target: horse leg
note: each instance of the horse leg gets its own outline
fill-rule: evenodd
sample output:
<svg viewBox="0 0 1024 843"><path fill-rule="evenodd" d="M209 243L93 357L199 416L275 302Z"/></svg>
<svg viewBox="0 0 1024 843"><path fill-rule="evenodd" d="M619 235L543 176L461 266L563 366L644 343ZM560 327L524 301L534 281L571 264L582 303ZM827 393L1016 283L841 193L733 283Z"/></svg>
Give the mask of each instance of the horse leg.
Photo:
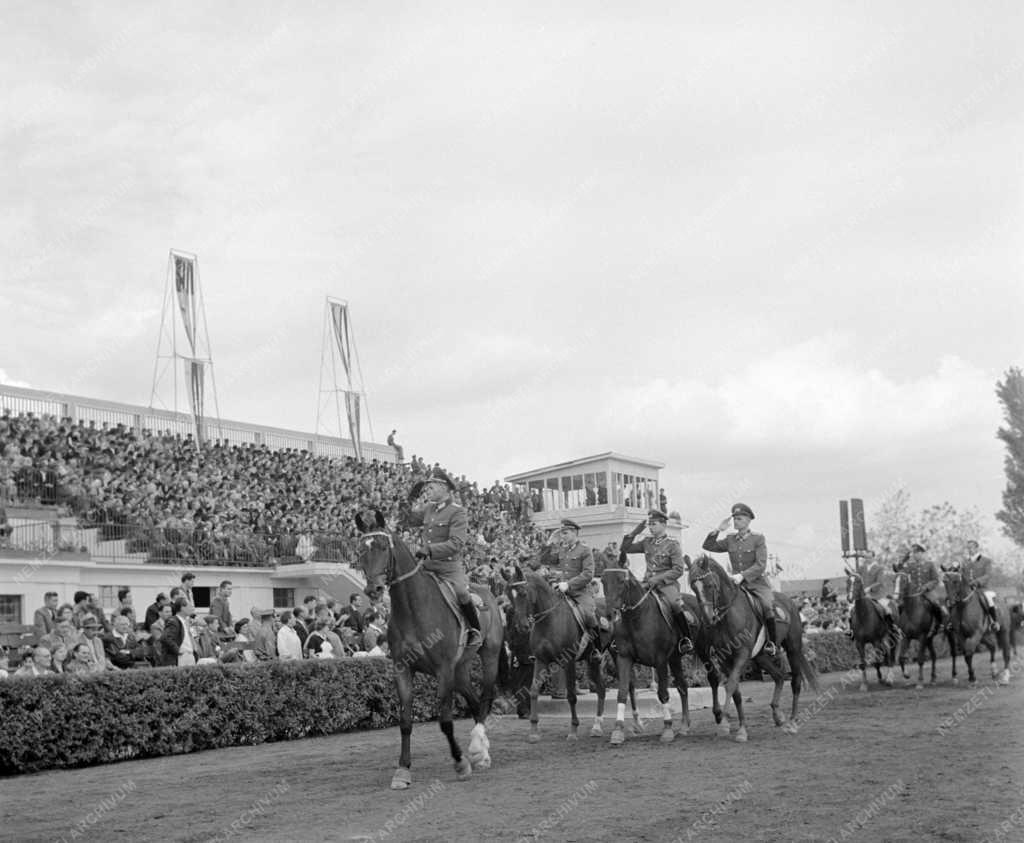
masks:
<svg viewBox="0 0 1024 843"><path fill-rule="evenodd" d="M458 781L467 780L471 774L471 765L469 759L463 757L462 751L454 733L454 727L452 714L453 706L454 677L450 670L441 673L438 677L438 698L440 729L447 740L457 776Z"/></svg>
<svg viewBox="0 0 1024 843"><path fill-rule="evenodd" d="M578 738L578 731L579 721L576 708L577 700L576 661L571 661L562 665L562 669L565 679L567 694L567 700L570 707L571 720L570 723L570 731L567 737L567 741L576 741Z"/></svg>
<svg viewBox="0 0 1024 843"><path fill-rule="evenodd" d="M669 743L673 741L675 736L672 723L672 714L670 698L668 687L668 670L666 662L662 662L655 667L657 682L657 696L662 708L663 729L659 740L663 743Z"/></svg>
<svg viewBox="0 0 1024 843"><path fill-rule="evenodd" d="M729 675L725 684L726 708L725 716L727 717L728 700L732 699L736 709L738 725L738 731L735 739L740 742L746 742L748 738L742 706L742 698L739 688L741 672L749 660L749 650L741 647L736 653Z"/></svg>
<svg viewBox="0 0 1024 843"><path fill-rule="evenodd" d="M858 638L856 642L856 646L859 658L859 665L861 673L861 682L859 688L860 692L867 692L868 688L866 670L866 646L864 640Z"/></svg>
<svg viewBox="0 0 1024 843"><path fill-rule="evenodd" d="M955 631L951 628L947 633L947 639L951 660L951 669L952 683L954 686L958 684L958 680L956 662L956 649L957 651Z"/></svg>
<svg viewBox="0 0 1024 843"><path fill-rule="evenodd" d="M636 710L635 689L632 679L632 658L628 655L622 654L621 649L616 659L618 675L616 722L610 740L611 745L621 745L625 740L625 729L624 725L627 693L631 702L634 717L638 723L638 714Z"/></svg>
<svg viewBox="0 0 1024 843"><path fill-rule="evenodd" d="M738 742L745 742L749 739L745 723L745 717L741 692L738 687L733 694L732 697L737 714L738 727L735 739Z"/></svg>
<svg viewBox="0 0 1024 843"><path fill-rule="evenodd" d="M399 714L401 741L400 759L391 783L391 789L407 789L412 784L411 767L411 738L413 719L413 700L412 673L404 664L400 664L396 666L395 676L396 688L399 700L400 714Z"/></svg>
<svg viewBox="0 0 1024 843"><path fill-rule="evenodd" d="M690 727L690 717L688 707L688 688L682 666L682 660L678 653L674 653L670 659L669 666L677 690L679 694L681 706L681 723L679 731L680 735L688 735Z"/></svg>
<svg viewBox="0 0 1024 843"><path fill-rule="evenodd" d="M773 721L776 726L781 726L786 722L785 717L779 712L779 705L784 684L785 678L777 660L762 653L753 661L763 670L769 673L774 683L774 688L770 705Z"/></svg>
<svg viewBox="0 0 1024 843"><path fill-rule="evenodd" d="M478 698L471 681L468 661L463 663L456 671L455 689L466 701L469 712L475 722L470 734L470 741L467 753L470 763L474 769L488 769L491 765L491 758L489 754L489 740L486 733L486 724L485 705L482 699ZM486 667L482 693L487 694ZM493 689L489 692L493 695Z"/></svg>
<svg viewBox="0 0 1024 843"><path fill-rule="evenodd" d="M548 663L542 662L539 658L535 658L534 663L533 675L530 687L530 718L531 728L527 739L531 743L537 743L540 739L538 724L539 718L537 707L539 694L545 678L548 674Z"/></svg>
<svg viewBox="0 0 1024 843"><path fill-rule="evenodd" d="M712 695L712 709L719 736L728 736L729 732L729 723L728 718L724 718L723 713L723 709L719 699L719 692L720 678L716 667L709 662L705 666L707 678Z"/></svg>
<svg viewBox="0 0 1024 843"><path fill-rule="evenodd" d="M591 737L601 737L603 733L603 717L606 694L603 672L603 656L598 655L588 661L588 674L595 687L597 695L597 711L590 732Z"/></svg>
<svg viewBox="0 0 1024 843"><path fill-rule="evenodd" d="M928 651L931 663L930 684L936 684L937 680L936 663L936 653L933 638L928 638Z"/></svg>
<svg viewBox="0 0 1024 843"><path fill-rule="evenodd" d="M636 736L644 733L644 725L642 721L637 707L635 691L636 691L631 662L629 674L629 700L631 708L631 721L628 728L631 735Z"/></svg>

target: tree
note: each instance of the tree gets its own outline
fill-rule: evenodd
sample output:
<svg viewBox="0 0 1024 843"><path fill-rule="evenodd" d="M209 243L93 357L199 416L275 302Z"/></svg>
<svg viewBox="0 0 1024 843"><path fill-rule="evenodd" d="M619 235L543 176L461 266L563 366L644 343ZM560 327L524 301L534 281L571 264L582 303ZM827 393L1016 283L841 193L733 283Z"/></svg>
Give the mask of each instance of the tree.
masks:
<svg viewBox="0 0 1024 843"><path fill-rule="evenodd" d="M1007 450L1004 465L1007 483L1002 495L1003 507L995 516L1002 524L1003 533L1019 546L1024 548L1024 374L1018 367L1010 367L1002 381L997 382L996 393L1002 403L1006 425L998 429L997 436L1005 445Z"/></svg>
<svg viewBox="0 0 1024 843"><path fill-rule="evenodd" d="M926 547L928 558L939 565L962 560L966 557L966 542L972 538L979 539L983 531L980 513L974 509L959 511L949 502L931 506L915 514L911 512L909 492L901 487L883 499L870 521L868 536L869 547L876 552L884 564L891 564L899 560L915 542Z"/></svg>

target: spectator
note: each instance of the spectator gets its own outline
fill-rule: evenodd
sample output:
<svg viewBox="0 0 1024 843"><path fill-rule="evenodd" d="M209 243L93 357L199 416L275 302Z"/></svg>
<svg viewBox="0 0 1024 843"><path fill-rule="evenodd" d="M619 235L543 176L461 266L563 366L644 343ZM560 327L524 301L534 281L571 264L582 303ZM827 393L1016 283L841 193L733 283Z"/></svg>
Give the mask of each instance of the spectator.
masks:
<svg viewBox="0 0 1024 843"><path fill-rule="evenodd" d="M161 636L161 647L163 654L162 665L193 666L196 662L196 648L190 621L195 612L194 607L185 597L178 597L172 605L171 615Z"/></svg>
<svg viewBox="0 0 1024 843"><path fill-rule="evenodd" d="M257 609L253 608L253 614L256 619L253 640L253 652L257 660L262 661L276 660L277 654L276 633L274 629L274 609Z"/></svg>
<svg viewBox="0 0 1024 843"><path fill-rule="evenodd" d="M69 652L83 640L81 632L76 628L72 619L73 615L68 607L63 607L58 614L58 619L54 630L48 635L43 637L39 643L45 645L52 652L58 645L63 644Z"/></svg>
<svg viewBox="0 0 1024 843"><path fill-rule="evenodd" d="M295 607L292 613L296 621L294 629L300 640L300 644L304 646L309 634L309 629L307 625L308 621L304 607Z"/></svg>
<svg viewBox="0 0 1024 843"><path fill-rule="evenodd" d="M98 619L92 615L88 615L83 618L82 632L83 638L81 644L87 646L90 651L93 672L101 672L113 668L106 657L101 625Z"/></svg>
<svg viewBox="0 0 1024 843"><path fill-rule="evenodd" d="M10 678L9 663L9 652L6 646L0 646L0 681Z"/></svg>
<svg viewBox="0 0 1024 843"><path fill-rule="evenodd" d="M341 618L341 625L349 628L360 635L363 631L363 613L362 609L363 595L357 591L350 594L348 606L343 610Z"/></svg>
<svg viewBox="0 0 1024 843"><path fill-rule="evenodd" d="M384 652L380 645L383 643L384 633L384 628L379 624L377 614L373 612L366 617L367 622L363 634L363 646L366 651L374 655L383 655Z"/></svg>
<svg viewBox="0 0 1024 843"><path fill-rule="evenodd" d="M57 615L57 608L59 601L58 592L50 591L45 594L43 607L35 610L34 619L34 633L40 639L53 632L56 627Z"/></svg>
<svg viewBox="0 0 1024 843"><path fill-rule="evenodd" d="M192 572L189 571L181 575L181 588L183 595L189 603L194 605L194 600L192 592L192 587L196 578ZM172 599L175 597L172 591Z"/></svg>
<svg viewBox="0 0 1024 843"><path fill-rule="evenodd" d="M97 672L95 663L93 657L93 652L89 644L83 643L75 647L71 659L67 664L64 672L71 674L88 674Z"/></svg>
<svg viewBox="0 0 1024 843"><path fill-rule="evenodd" d="M51 660L51 652L49 648L42 645L38 645L33 649L31 659L24 661L15 673L15 677L33 677L47 675L52 675Z"/></svg>
<svg viewBox="0 0 1024 843"><path fill-rule="evenodd" d="M61 674L65 672L65 666L69 657L69 649L64 643L57 643L52 649L51 655L50 668L55 674Z"/></svg>
<svg viewBox="0 0 1024 843"><path fill-rule="evenodd" d="M314 628L304 644L303 653L306 657L321 658L335 658L335 646L328 640L329 622L325 619L318 619L314 624Z"/></svg>
<svg viewBox="0 0 1024 843"><path fill-rule="evenodd" d="M169 605L170 599L162 592L157 594L154 603L147 607L143 626L143 630L148 632L151 631L151 626L161 615L162 606Z"/></svg>
<svg viewBox="0 0 1024 843"><path fill-rule="evenodd" d="M210 663L217 660L221 654L219 619L211 615L206 615L202 620L194 626L197 661L201 663Z"/></svg>
<svg viewBox="0 0 1024 843"><path fill-rule="evenodd" d="M130 617L126 615L116 615L113 620L113 631L104 638L104 648L108 660L114 667L122 670L134 667L136 662L144 661L146 657L146 648L143 642L138 639L132 630L133 626Z"/></svg>
<svg viewBox="0 0 1024 843"><path fill-rule="evenodd" d="M82 623L82 619L87 615L92 615L91 602L91 596L87 591L75 591L74 598L74 621L76 628L81 629Z"/></svg>
<svg viewBox="0 0 1024 843"><path fill-rule="evenodd" d="M118 598L119 604L117 609L114 614L124 616L129 618L132 630L136 629L137 621L133 604L133 597L129 588L122 588L118 590ZM114 620L111 619L111 625L113 629Z"/></svg>
<svg viewBox="0 0 1024 843"><path fill-rule="evenodd" d="M228 640L234 636L233 624L230 609L229 600L234 586L230 580L223 580L219 586L217 594L211 602L210 615L218 619L222 638Z"/></svg>
<svg viewBox="0 0 1024 843"><path fill-rule="evenodd" d="M397 431L393 429L387 438L387 444L395 450L397 463L401 464L404 463L404 450L395 440Z"/></svg>
<svg viewBox="0 0 1024 843"><path fill-rule="evenodd" d="M302 643L295 628L298 621L293 612L285 611L281 617L282 626L277 633L276 640L279 660L302 660Z"/></svg>

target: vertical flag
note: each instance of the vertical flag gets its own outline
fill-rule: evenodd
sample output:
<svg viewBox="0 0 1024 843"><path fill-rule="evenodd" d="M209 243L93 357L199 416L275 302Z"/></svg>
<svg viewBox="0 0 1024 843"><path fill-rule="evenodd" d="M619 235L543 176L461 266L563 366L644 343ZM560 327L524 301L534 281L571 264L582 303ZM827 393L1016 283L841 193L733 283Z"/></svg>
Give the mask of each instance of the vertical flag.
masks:
<svg viewBox="0 0 1024 843"><path fill-rule="evenodd" d="M192 360L187 363L188 376L189 398L196 427L196 440L201 444L204 437L203 433L204 429L203 423L204 407L204 376L205 368L202 362Z"/></svg>
<svg viewBox="0 0 1024 843"><path fill-rule="evenodd" d="M192 356L196 354L196 327L195 262L191 259L174 254L175 284L179 307L185 332L189 342Z"/></svg>
<svg viewBox="0 0 1024 843"><path fill-rule="evenodd" d="M359 393L351 391L345 391L345 401L351 437L355 453L357 459L362 460L361 445L360 420L360 397Z"/></svg>
<svg viewBox="0 0 1024 843"><path fill-rule="evenodd" d="M331 302L331 310L332 324L339 352L349 385L351 385L351 356L350 333L347 305L339 302Z"/></svg>

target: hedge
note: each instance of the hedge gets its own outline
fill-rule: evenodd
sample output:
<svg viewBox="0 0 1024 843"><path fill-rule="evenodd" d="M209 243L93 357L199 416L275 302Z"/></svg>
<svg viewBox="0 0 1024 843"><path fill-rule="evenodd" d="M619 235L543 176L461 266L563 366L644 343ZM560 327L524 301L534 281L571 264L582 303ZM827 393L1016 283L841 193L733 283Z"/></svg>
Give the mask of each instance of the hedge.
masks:
<svg viewBox="0 0 1024 843"><path fill-rule="evenodd" d="M115 672L86 676L69 675L0 681L0 775L80 766L325 735L354 730L390 727L399 722L393 665L386 659L367 658L208 666ZM805 637L808 654L820 673L855 667L858 658L852 642L837 632ZM434 718L434 679L417 675L413 717L420 722ZM687 679L693 685L707 684L703 670L687 658ZM614 687L614 668L607 659L605 673L609 687ZM650 669L638 669L638 687L645 688ZM949 653L945 641L935 641L940 656ZM456 707L457 717L465 714L464 708Z"/></svg>

